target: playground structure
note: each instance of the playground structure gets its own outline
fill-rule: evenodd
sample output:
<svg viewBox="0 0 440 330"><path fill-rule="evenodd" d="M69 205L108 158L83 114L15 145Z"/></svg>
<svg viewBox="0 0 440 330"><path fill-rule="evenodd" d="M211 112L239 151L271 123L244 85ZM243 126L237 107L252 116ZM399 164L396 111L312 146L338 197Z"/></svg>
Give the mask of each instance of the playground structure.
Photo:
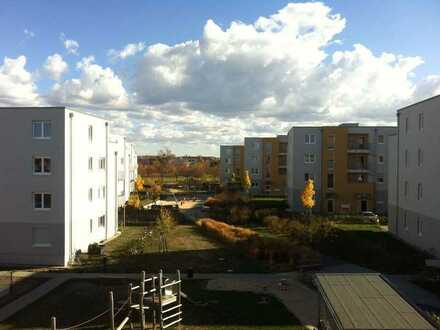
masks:
<svg viewBox="0 0 440 330"><path fill-rule="evenodd" d="M128 326L132 330L134 329L135 319L141 325L135 329L147 330L147 319L150 320L151 325L148 329L166 329L175 326L179 326L183 319L182 304L181 300L182 296L181 287L182 282L180 271L176 271L176 278L172 280L165 277L162 270L157 274L147 276L145 271L141 272L138 285L129 284L127 298L125 301L117 302L117 309L115 312L115 298L112 291L109 292L109 308L90 319L75 325L64 328L57 328L55 316L51 318L51 330L70 330L82 328L87 325L90 325L97 320L106 316L108 320L109 329L114 330L121 330ZM119 315L125 315L123 318ZM118 323L115 322L118 318Z"/></svg>

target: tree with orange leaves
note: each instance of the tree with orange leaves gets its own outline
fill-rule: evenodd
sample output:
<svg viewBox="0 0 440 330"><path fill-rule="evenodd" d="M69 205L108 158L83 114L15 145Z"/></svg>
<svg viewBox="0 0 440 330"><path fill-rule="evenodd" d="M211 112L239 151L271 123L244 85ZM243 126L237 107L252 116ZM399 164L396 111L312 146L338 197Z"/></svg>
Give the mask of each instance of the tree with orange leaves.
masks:
<svg viewBox="0 0 440 330"><path fill-rule="evenodd" d="M313 180L309 179L308 179L305 185L304 191L302 192L300 197L301 199L302 205L308 210L307 214L311 214L313 206L315 205L315 198L314 200L315 193L314 188L314 184Z"/></svg>
<svg viewBox="0 0 440 330"><path fill-rule="evenodd" d="M144 182L141 176L137 176L135 180L135 188L137 192L140 192L144 190Z"/></svg>

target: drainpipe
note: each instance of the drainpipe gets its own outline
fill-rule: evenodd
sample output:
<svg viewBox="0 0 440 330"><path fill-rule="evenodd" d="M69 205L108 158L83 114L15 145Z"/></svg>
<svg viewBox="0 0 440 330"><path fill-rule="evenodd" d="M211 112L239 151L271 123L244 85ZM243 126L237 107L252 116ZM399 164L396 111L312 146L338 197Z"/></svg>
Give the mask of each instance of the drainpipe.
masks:
<svg viewBox="0 0 440 330"><path fill-rule="evenodd" d="M400 190L399 192L400 172L400 120L399 116L400 116L399 112L397 112L397 156L396 154L397 159L396 188L396 235L399 236L399 208L400 210L399 201L399 196Z"/></svg>
<svg viewBox="0 0 440 330"><path fill-rule="evenodd" d="M73 143L73 118L74 114L69 112L69 262L71 262L73 255L73 186L72 188L73 181L72 176L73 178L73 149L72 151Z"/></svg>
<svg viewBox="0 0 440 330"><path fill-rule="evenodd" d="M115 193L115 233L117 232L118 228L118 193L117 189L118 179L118 164L117 159L118 153L116 150L114 154L115 158L115 177L114 175L115 183L115 187L114 185Z"/></svg>
<svg viewBox="0 0 440 330"><path fill-rule="evenodd" d="M108 185L109 173L108 169L109 167L109 161L108 154L109 150L108 123L107 121L105 124L105 140L106 146L105 144L105 149L106 157L105 155L106 160L106 164L105 171L106 172L105 177L106 194L105 207L105 238L107 241L108 237L108 201L109 189Z"/></svg>

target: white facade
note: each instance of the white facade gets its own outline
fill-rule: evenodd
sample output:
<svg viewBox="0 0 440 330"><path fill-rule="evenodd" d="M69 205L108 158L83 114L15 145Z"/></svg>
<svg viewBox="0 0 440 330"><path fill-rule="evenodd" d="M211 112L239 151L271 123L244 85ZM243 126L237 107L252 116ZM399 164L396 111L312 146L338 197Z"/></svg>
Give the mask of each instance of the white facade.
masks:
<svg viewBox="0 0 440 330"><path fill-rule="evenodd" d="M117 208L120 204L118 198L117 179L119 158L109 132L110 126L109 121L87 114L59 107L55 108L0 108L0 148L2 155L0 166L0 215L0 232L2 236L0 243L0 264L67 265L78 250L87 251L89 244L106 240L116 235L118 224Z"/></svg>
<svg viewBox="0 0 440 330"><path fill-rule="evenodd" d="M440 155L439 149L440 139L440 95L398 110L398 133L393 139L389 151L393 153L389 165L389 171L395 176L389 182L388 196L389 200L389 227L391 232L398 237L413 245L430 252L438 257L440 256L440 205L439 201Z"/></svg>

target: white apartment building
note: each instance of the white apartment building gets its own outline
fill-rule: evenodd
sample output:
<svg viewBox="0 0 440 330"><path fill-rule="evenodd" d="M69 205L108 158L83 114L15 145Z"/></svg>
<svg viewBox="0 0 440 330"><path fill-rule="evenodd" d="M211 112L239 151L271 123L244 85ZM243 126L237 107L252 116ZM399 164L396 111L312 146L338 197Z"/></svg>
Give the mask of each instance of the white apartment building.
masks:
<svg viewBox="0 0 440 330"><path fill-rule="evenodd" d="M389 147L390 160L389 165L390 178L388 191L389 207L388 213L389 217L389 230L397 237L423 250L429 251L438 257L440 256L440 205L439 201L440 183L440 154L439 150L440 140L440 95L439 95L398 110L397 116L398 126L398 132L391 140Z"/></svg>
<svg viewBox="0 0 440 330"><path fill-rule="evenodd" d="M122 170L126 184L128 192L135 167L126 166L127 155L133 159L135 154L130 145L120 146L110 134L110 123L101 118L61 107L42 107L40 108L0 108L0 148L2 155L0 165L0 232L2 236L0 240L0 264L66 265L71 261L77 250L87 251L89 244L108 240L116 234L118 227L118 208L121 204L121 188L118 188L118 178Z"/></svg>

